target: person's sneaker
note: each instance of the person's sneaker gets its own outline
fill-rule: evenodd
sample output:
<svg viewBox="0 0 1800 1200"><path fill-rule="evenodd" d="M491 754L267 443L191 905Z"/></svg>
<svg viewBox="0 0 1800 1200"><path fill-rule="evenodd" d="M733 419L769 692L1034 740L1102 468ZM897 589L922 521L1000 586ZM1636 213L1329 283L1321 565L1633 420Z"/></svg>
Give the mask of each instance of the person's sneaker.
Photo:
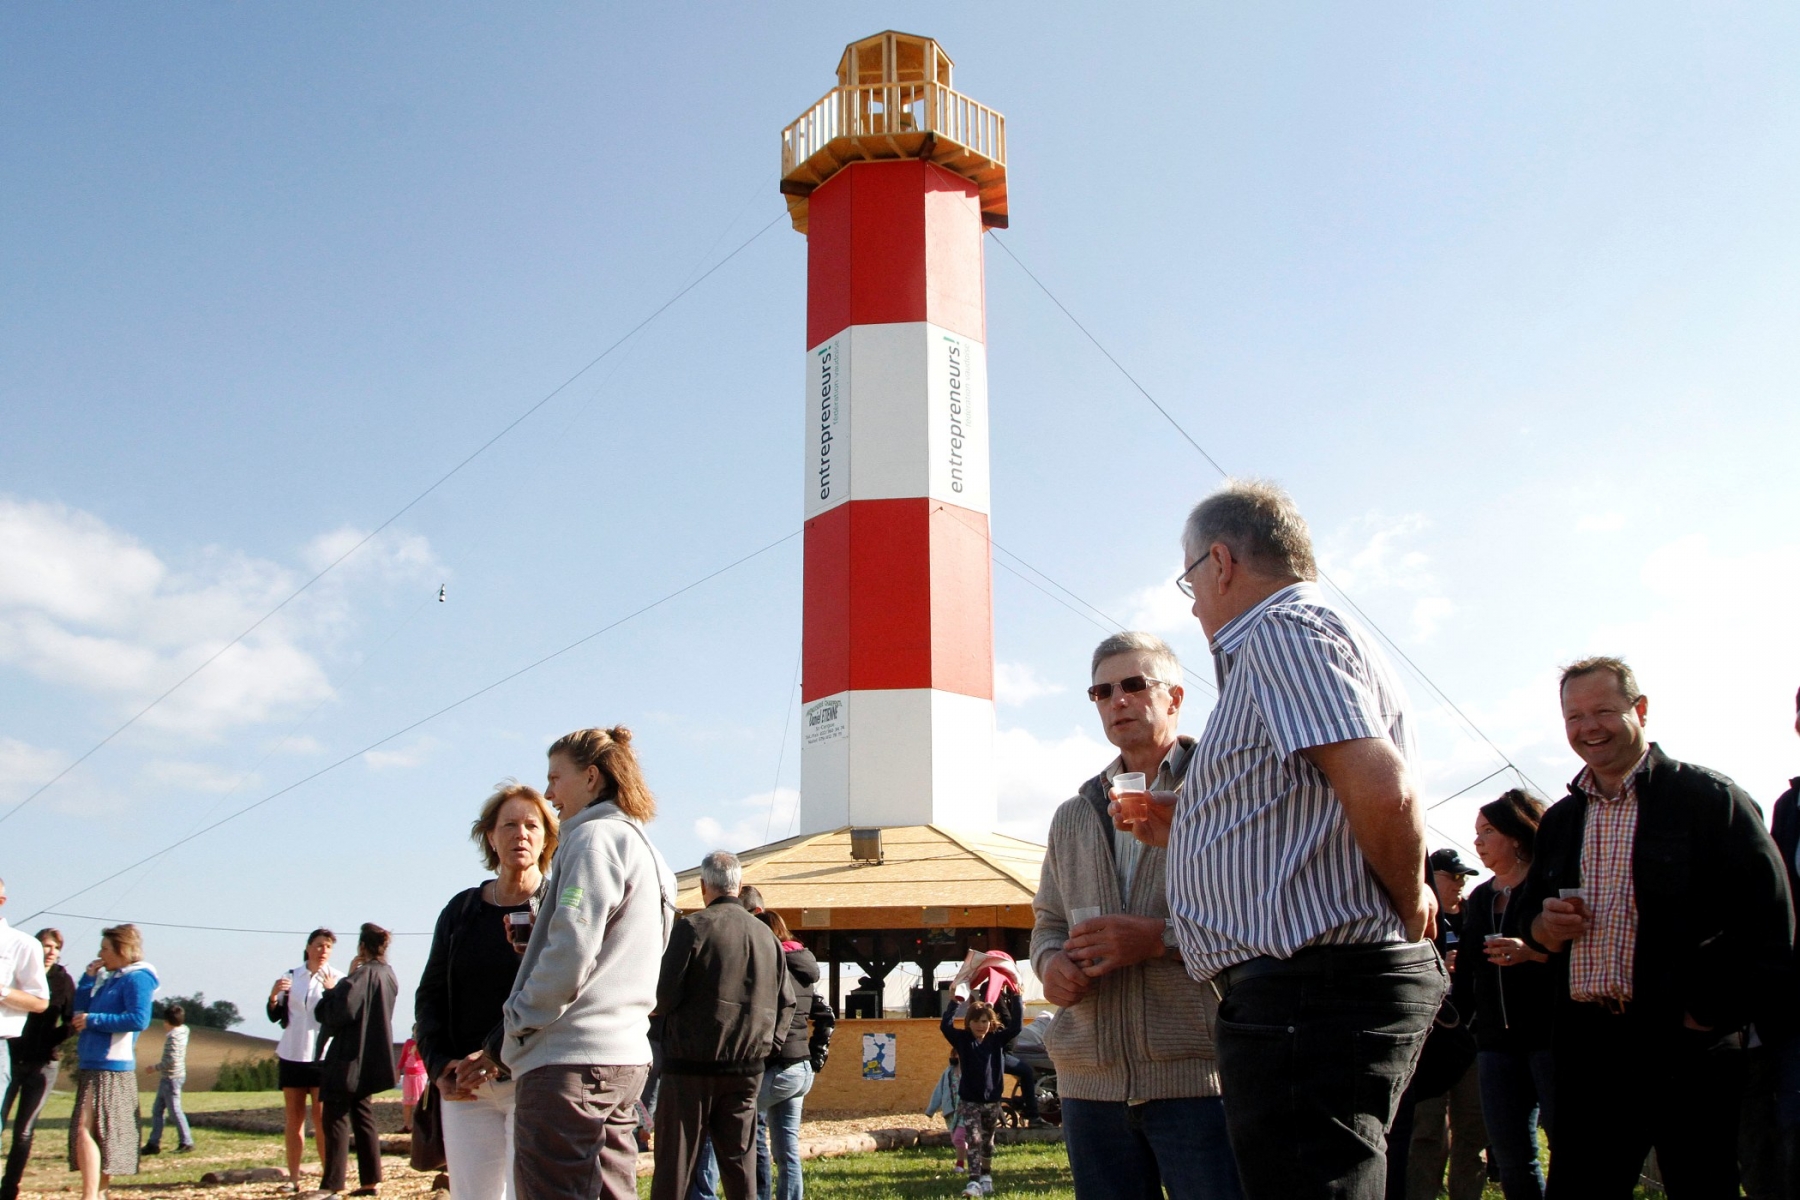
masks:
<svg viewBox="0 0 1800 1200"><path fill-rule="evenodd" d="M980 1182L975 1180L971 1180L962 1193L963 1197L978 1198L984 1195Z"/></svg>
<svg viewBox="0 0 1800 1200"><path fill-rule="evenodd" d="M990 1196L994 1193L994 1188L991 1176L985 1174L979 1179L980 1193L983 1196Z"/></svg>
<svg viewBox="0 0 1800 1200"><path fill-rule="evenodd" d="M146 1144L140 1151L140 1155L155 1155L160 1154L160 1146L153 1144Z"/></svg>
<svg viewBox="0 0 1800 1200"><path fill-rule="evenodd" d="M193 1153L196 1147L192 1142L187 1144L179 1145L176 1149L176 1153L182 1154Z"/></svg>

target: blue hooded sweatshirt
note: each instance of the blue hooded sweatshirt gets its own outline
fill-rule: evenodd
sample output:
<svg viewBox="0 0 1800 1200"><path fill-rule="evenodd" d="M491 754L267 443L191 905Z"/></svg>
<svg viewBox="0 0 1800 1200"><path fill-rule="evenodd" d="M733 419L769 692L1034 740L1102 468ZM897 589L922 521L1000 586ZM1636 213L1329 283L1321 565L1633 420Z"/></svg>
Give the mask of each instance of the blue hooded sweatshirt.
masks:
<svg viewBox="0 0 1800 1200"><path fill-rule="evenodd" d="M148 1028L151 1020L152 998L159 982L154 968L146 962L135 962L102 977L97 986L95 976L84 975L77 985L74 1012L89 1014L86 1026L80 1033L78 1042L79 1066L82 1070L135 1071L135 1040L138 1033Z"/></svg>

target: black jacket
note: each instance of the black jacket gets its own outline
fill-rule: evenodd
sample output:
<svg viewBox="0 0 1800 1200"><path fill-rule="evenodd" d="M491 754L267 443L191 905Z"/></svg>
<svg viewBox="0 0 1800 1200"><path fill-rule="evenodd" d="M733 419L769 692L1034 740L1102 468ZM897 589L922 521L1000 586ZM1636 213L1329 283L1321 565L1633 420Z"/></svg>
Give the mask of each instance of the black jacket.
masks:
<svg viewBox="0 0 1800 1200"><path fill-rule="evenodd" d="M960 1065L959 1099L978 1103L996 1103L1004 1098L1005 1058L1011 1043L1023 1029L1023 1002L1017 993L1008 992L1001 996L994 1007L1001 1023L978 1042L967 1029L956 1026L958 1012L966 1009L968 1004L948 1003L940 1020L941 1033L956 1052Z"/></svg>
<svg viewBox="0 0 1800 1200"><path fill-rule="evenodd" d="M42 1012L28 1014L22 1032L8 1043L13 1064L17 1067L38 1067L60 1057L60 1048L73 1031L70 1024L73 1013L75 981L60 963L49 968L46 975L50 993L48 1007Z"/></svg>
<svg viewBox="0 0 1800 1200"><path fill-rule="evenodd" d="M780 1051L792 1027L796 998L785 955L773 932L732 897L723 897L676 922L663 956L657 988L657 1011L662 1017L662 1069L667 1074L706 1075L755 1074L763 1071L767 1060Z"/></svg>
<svg viewBox="0 0 1800 1200"><path fill-rule="evenodd" d="M803 947L784 951L787 970L796 998L792 1020L784 1039L767 1060L768 1069L777 1070L808 1059L820 1067L827 1054L836 1016L830 1007L814 991L822 973L815 956Z"/></svg>
<svg viewBox="0 0 1800 1200"><path fill-rule="evenodd" d="M1521 938L1518 897L1498 914L1493 910L1497 892L1492 879L1477 886L1464 901L1462 937L1456 972L1460 982L1466 980L1473 1004L1462 1015L1471 1024L1478 1049L1500 1051L1548 1050L1551 1045L1550 1033L1559 976L1550 963L1519 962L1503 967L1488 961L1484 951L1485 936L1492 934Z"/></svg>
<svg viewBox="0 0 1800 1200"><path fill-rule="evenodd" d="M399 988L396 976L386 962L367 962L326 992L314 1010L320 1029L323 1092L355 1096L369 1095L394 1087L399 1079L395 1068L392 1015Z"/></svg>
<svg viewBox="0 0 1800 1200"><path fill-rule="evenodd" d="M1791 898L1800 904L1800 873L1796 867L1796 853L1800 848L1800 776L1790 780L1790 787L1777 799L1772 816L1772 836L1780 852L1787 874Z"/></svg>
<svg viewBox="0 0 1800 1200"><path fill-rule="evenodd" d="M435 925L432 943L415 993L414 1010L416 1047L430 1079L437 1080L454 1058L487 1046L498 1062L503 1035L503 1008L495 1006L490 1013L472 1013L466 1010L482 987L471 987L465 971L494 977L494 964L483 962L468 947L479 946L477 922L494 917L481 898L485 883L458 893L441 911ZM458 1036L458 1029L466 1033L471 1024L484 1028L483 1038L473 1044ZM515 957L500 964L500 969L513 968L507 980L515 978L520 959ZM534 910L549 888L546 875L532 906Z"/></svg>
<svg viewBox="0 0 1800 1200"><path fill-rule="evenodd" d="M1771 1033L1790 1029L1794 922L1786 870L1751 798L1728 778L1705 768L1672 759L1654 744L1637 783L1638 822L1632 862L1639 921L1632 1008L1665 1028L1680 1028L1685 1013L1701 1025L1726 1032L1756 1021ZM1521 929L1529 930L1545 899L1564 888L1581 886L1581 861L1588 797L1573 784L1568 795L1547 810L1539 827L1532 869L1515 902ZM1560 1002L1567 1003L1568 949L1553 955Z"/></svg>

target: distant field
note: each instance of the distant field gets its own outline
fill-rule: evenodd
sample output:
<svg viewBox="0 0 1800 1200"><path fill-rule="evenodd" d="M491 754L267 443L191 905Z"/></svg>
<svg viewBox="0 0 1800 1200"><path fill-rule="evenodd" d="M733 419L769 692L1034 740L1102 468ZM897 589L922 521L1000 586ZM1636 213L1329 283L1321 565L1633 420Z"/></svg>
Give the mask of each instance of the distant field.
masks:
<svg viewBox="0 0 1800 1200"><path fill-rule="evenodd" d="M243 1060L274 1057L276 1044L273 1040L236 1033L190 1026L187 1089L191 1092L210 1092L216 1083L221 1064L228 1058ZM140 1086L154 1091L155 1076L147 1076L142 1072L160 1062L166 1030L161 1021L153 1021L151 1027L137 1038L136 1056L140 1071ZM73 1070L65 1070L59 1077L57 1090L72 1092L74 1087Z"/></svg>

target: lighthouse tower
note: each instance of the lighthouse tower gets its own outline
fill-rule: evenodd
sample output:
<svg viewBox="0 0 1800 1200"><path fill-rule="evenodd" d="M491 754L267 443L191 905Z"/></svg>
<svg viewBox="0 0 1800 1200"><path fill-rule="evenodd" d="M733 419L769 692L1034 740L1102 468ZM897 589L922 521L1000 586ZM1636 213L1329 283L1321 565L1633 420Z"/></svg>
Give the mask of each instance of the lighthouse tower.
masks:
<svg viewBox="0 0 1800 1200"><path fill-rule="evenodd" d="M783 132L782 186L795 228L808 237L805 421L802 833L856 826L938 825L982 831L996 823L988 421L982 234L1007 224L1004 118L952 90L952 62L932 39L889 31L849 45L838 67L837 86Z"/></svg>

